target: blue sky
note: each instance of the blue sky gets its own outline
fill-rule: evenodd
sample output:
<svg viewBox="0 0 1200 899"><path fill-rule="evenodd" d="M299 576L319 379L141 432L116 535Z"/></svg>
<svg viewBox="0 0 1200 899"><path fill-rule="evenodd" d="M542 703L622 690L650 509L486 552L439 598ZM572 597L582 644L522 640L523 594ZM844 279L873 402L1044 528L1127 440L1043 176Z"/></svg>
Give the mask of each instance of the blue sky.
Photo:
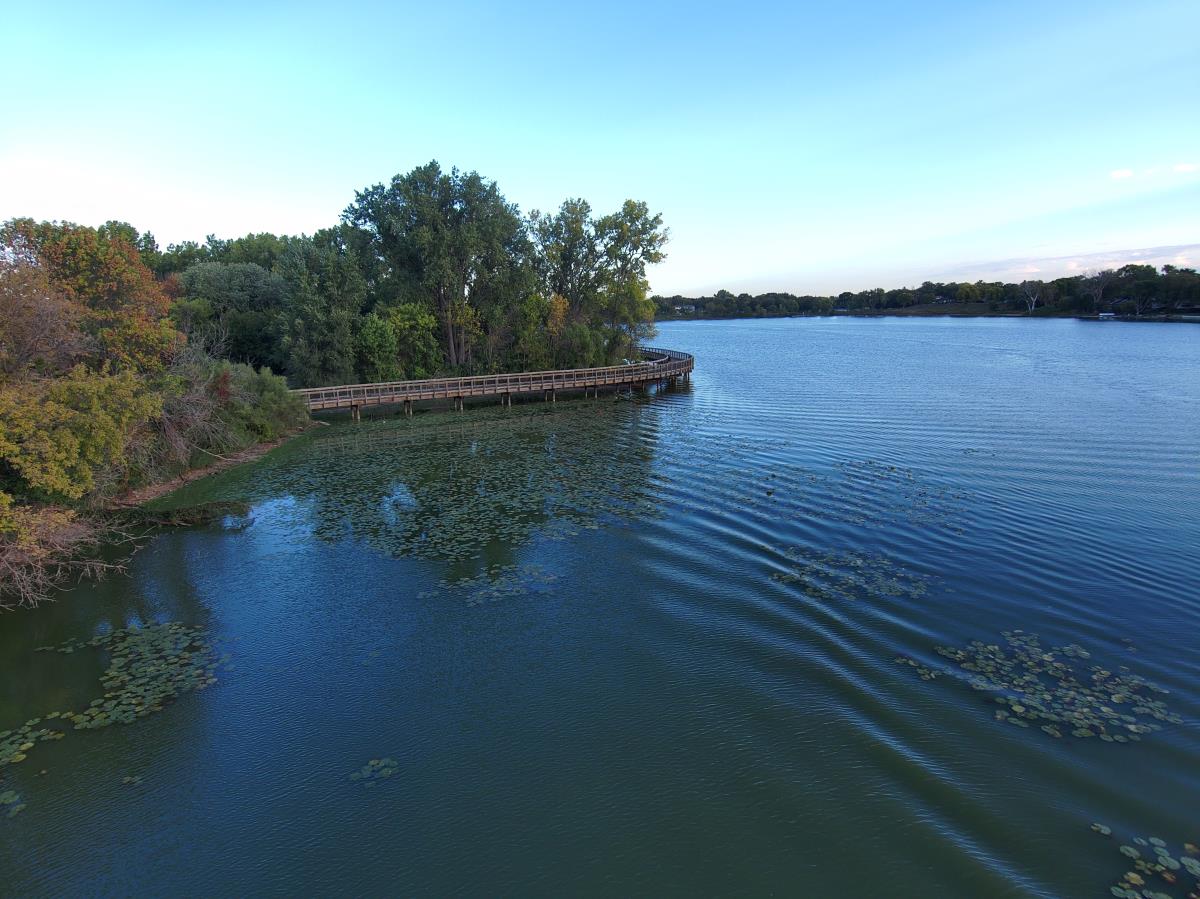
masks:
<svg viewBox="0 0 1200 899"><path fill-rule="evenodd" d="M662 213L672 233L668 260L650 273L657 292L762 291L827 292L959 277L1046 277L1132 258L1200 265L1200 2L1125 2L731 3L287 4L9 3L3 9L0 48L10 79L0 126L0 218L22 215L95 224L114 217L154 232L162 243L259 231L308 232L335 222L355 191L433 159L492 177L522 210L554 208L567 196L583 196L602 212L633 196Z"/></svg>

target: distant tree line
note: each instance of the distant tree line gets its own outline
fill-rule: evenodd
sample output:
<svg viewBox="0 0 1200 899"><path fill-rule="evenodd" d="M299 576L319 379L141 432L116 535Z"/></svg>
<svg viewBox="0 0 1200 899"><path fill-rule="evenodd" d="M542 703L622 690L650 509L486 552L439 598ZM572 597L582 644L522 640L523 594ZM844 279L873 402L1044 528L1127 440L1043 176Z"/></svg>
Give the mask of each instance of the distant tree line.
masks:
<svg viewBox="0 0 1200 899"><path fill-rule="evenodd" d="M1029 280L1018 283L990 282L925 282L918 287L887 290L879 288L830 296L795 295L777 292L754 295L719 290L715 295L692 298L652 296L658 319L760 317L801 315L913 313L945 313L1055 315L1088 315L1106 311L1129 316L1172 315L1200 311L1200 276L1195 269L1166 265L1159 269L1149 265L1131 265L1047 281Z"/></svg>

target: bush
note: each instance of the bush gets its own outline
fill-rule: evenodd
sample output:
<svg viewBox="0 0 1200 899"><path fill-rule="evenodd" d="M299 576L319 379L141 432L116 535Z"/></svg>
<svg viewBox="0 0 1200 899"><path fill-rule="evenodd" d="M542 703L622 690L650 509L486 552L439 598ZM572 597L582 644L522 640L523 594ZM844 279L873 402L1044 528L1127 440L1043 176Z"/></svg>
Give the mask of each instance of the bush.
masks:
<svg viewBox="0 0 1200 899"><path fill-rule="evenodd" d="M266 366L257 370L246 364L221 363L215 382L219 400L223 400L217 414L232 427L242 439L243 445L273 440L303 425L309 418L303 399L289 391L284 378L274 374Z"/></svg>

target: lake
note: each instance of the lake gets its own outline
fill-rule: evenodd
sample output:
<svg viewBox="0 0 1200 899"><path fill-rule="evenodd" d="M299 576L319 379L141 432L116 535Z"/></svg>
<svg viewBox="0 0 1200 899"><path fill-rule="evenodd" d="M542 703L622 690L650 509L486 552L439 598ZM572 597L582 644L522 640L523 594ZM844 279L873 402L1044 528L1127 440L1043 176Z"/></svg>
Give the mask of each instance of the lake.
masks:
<svg viewBox="0 0 1200 899"><path fill-rule="evenodd" d="M692 383L650 394L332 423L252 464L186 487L166 504L246 499L250 515L162 533L132 559L129 576L77 587L49 606L0 618L0 731L52 712L79 712L115 689L107 651L80 642L134 625L180 622L203 632L184 652L216 667L215 682L127 725L78 730L36 745L0 775L25 810L0 820L0 893L18 894L619 895L1103 896L1135 864L1117 849L1171 858L1172 885L1142 862L1154 889L1183 897L1188 842L1200 843L1200 335L1196 326L1003 319L807 319L666 323L653 343L696 354Z"/></svg>

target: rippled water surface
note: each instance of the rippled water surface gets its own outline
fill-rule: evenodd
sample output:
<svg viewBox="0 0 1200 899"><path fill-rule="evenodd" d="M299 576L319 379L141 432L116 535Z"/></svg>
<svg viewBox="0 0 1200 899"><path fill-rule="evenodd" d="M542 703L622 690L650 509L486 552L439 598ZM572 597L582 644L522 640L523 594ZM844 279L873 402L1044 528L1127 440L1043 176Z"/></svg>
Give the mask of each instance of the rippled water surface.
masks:
<svg viewBox="0 0 1200 899"><path fill-rule="evenodd" d="M72 590L49 608L0 617L0 730L103 699L107 646L34 652L132 625L174 621L204 630L218 681L128 725L66 732L0 771L0 790L18 793L25 810L0 820L0 894L734 894L905 896L1106 896L1129 862L1116 849L1141 834L1177 847L1200 836L1200 327L985 319L803 319L667 324L656 343L696 354L693 383L655 394L332 424L248 466L189 487L168 502L248 499L249 518L162 534L134 558L130 576ZM1081 737L1054 719L1071 701L1103 721ZM1018 629L1041 640L1023 656L1001 635Z"/></svg>

